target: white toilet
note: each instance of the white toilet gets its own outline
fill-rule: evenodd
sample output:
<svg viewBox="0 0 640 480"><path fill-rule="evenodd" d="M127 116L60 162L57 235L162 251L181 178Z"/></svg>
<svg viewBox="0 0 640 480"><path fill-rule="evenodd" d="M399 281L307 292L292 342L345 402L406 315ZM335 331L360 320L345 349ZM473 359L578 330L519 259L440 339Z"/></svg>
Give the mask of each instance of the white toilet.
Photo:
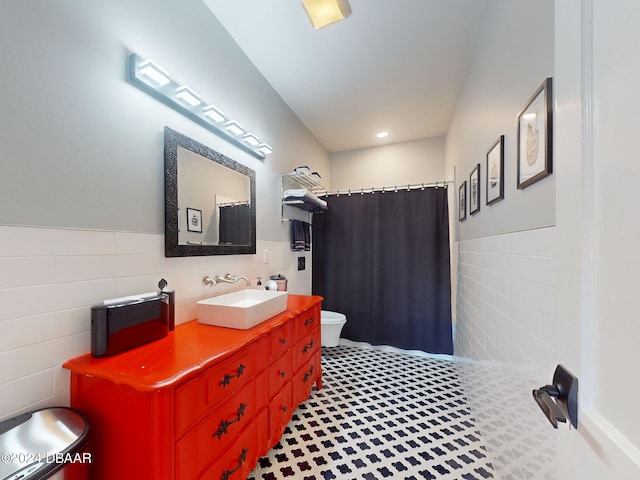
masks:
<svg viewBox="0 0 640 480"><path fill-rule="evenodd" d="M331 311L321 310L321 345L324 347L334 347L339 345L339 342L341 331L346 322L346 316L343 314Z"/></svg>

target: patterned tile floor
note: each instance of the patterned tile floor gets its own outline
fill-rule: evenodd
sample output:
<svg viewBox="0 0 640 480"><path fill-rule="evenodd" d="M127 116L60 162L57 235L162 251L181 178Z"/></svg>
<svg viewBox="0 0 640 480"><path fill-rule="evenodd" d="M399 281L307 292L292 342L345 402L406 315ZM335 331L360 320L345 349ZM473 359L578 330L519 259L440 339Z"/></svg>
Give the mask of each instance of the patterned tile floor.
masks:
<svg viewBox="0 0 640 480"><path fill-rule="evenodd" d="M322 348L323 389L313 391L310 398L297 409L281 440L258 465L249 476L249 480L274 480L290 478L294 480L375 479L407 479L480 480L494 477L494 471L462 390L455 364L450 361L348 346Z"/></svg>

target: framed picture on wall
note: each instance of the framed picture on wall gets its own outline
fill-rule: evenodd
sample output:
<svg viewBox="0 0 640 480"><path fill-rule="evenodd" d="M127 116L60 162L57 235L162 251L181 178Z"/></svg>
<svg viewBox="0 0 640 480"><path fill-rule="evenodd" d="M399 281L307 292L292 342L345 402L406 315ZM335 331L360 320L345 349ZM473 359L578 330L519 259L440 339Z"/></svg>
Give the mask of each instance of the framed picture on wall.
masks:
<svg viewBox="0 0 640 480"><path fill-rule="evenodd" d="M466 190L467 182L465 181L460 185L459 190L458 206L459 208L459 221L462 221L466 219Z"/></svg>
<svg viewBox="0 0 640 480"><path fill-rule="evenodd" d="M469 182L469 212L472 216L480 210L481 197L480 192L480 164L478 163L470 175Z"/></svg>
<svg viewBox="0 0 640 480"><path fill-rule="evenodd" d="M187 208L187 228L189 232L193 232L202 233L202 211L198 209Z"/></svg>
<svg viewBox="0 0 640 480"><path fill-rule="evenodd" d="M491 205L499 201L504 198L504 135L501 135L489 149L486 155L486 204Z"/></svg>
<svg viewBox="0 0 640 480"><path fill-rule="evenodd" d="M547 78L529 100L518 116L518 128L517 147L518 157L517 188L522 190L552 173L552 78Z"/></svg>

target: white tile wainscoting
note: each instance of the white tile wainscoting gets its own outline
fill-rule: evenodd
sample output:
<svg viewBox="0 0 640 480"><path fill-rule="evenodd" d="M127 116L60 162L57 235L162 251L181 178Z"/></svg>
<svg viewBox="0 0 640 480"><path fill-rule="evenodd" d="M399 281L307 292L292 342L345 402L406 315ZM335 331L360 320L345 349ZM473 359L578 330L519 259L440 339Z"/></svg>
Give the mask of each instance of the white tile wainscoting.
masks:
<svg viewBox="0 0 640 480"><path fill-rule="evenodd" d="M556 290L555 227L546 228L462 241L458 243L456 343L455 348L456 355L482 361L504 362L517 367L533 368L546 377L553 373L555 368L552 336L556 319Z"/></svg>
<svg viewBox="0 0 640 480"><path fill-rule="evenodd" d="M461 378L464 389L499 478L553 478L553 469L555 433L533 400L530 390L550 382L557 363L552 338L556 320L556 227L545 228L467 240L458 242L455 354L473 361L461 364Z"/></svg>
<svg viewBox="0 0 640 480"><path fill-rule="evenodd" d="M174 258L164 258L164 235L48 228L0 226L0 419L45 406L69 404L69 375L60 365L67 359L90 352L90 307L106 299L156 290L159 279L165 278L176 292L176 324L196 318L196 300L243 288L244 283L206 287L201 284L202 276L229 273L248 276L254 286L256 277L283 273L289 280L288 286L291 293L309 294L311 288L310 255L307 251L307 270L297 272L297 257L304 254L291 252L289 242L258 241L256 255ZM269 250L269 264L263 263L263 250Z"/></svg>

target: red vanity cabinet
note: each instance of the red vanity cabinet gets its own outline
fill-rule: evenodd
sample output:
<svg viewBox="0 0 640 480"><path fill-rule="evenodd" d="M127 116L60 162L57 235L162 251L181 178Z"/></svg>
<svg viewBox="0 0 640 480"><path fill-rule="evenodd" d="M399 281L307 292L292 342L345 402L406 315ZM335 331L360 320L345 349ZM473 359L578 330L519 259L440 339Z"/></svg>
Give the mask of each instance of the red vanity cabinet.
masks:
<svg viewBox="0 0 640 480"><path fill-rule="evenodd" d="M293 380L293 404L297 406L302 402L307 399L310 394L314 384L321 388L321 339L320 335L321 313L321 308L319 304L295 317L292 322L292 326L296 332L296 343L292 349L293 361L295 373Z"/></svg>
<svg viewBox="0 0 640 480"><path fill-rule="evenodd" d="M314 384L321 389L320 344L320 297L289 295L286 311L249 330L238 330L199 324L196 320L180 325L165 338L112 357L98 358L87 355L70 360L63 365L71 371L71 406L85 412L91 424L90 448L92 453L91 479L138 479L142 478L186 480L205 479L244 479L263 455L278 441L297 406L308 397Z"/></svg>

